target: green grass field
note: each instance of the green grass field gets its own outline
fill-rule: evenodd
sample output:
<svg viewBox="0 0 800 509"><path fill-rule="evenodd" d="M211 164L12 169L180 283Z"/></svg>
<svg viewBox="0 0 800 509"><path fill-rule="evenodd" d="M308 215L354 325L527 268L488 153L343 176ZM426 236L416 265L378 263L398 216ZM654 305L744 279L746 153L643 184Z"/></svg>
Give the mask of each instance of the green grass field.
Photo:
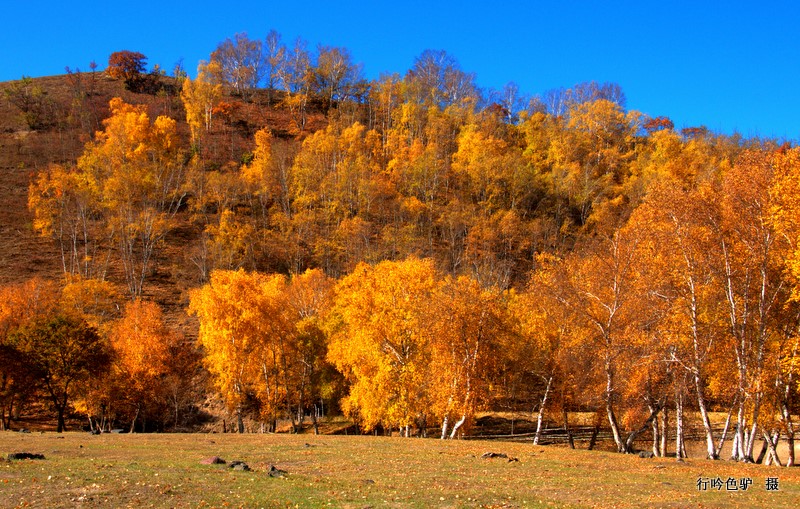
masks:
<svg viewBox="0 0 800 509"><path fill-rule="evenodd" d="M43 453L46 459L0 461L0 507L345 507L349 508L466 507L797 507L800 499L800 470L694 459L679 463L672 459L647 459L597 451L571 450L562 447L486 441L448 441L360 436L173 434L104 435L0 432L0 453L4 459L9 452ZM698 490L697 479L753 479L747 491L728 491L724 485L721 489ZM246 462L253 471L234 471L226 465L204 465L200 461L213 456ZM518 460L481 458L484 452L503 453ZM271 464L289 473L281 479L268 476ZM766 478L777 477L779 491L766 491Z"/></svg>

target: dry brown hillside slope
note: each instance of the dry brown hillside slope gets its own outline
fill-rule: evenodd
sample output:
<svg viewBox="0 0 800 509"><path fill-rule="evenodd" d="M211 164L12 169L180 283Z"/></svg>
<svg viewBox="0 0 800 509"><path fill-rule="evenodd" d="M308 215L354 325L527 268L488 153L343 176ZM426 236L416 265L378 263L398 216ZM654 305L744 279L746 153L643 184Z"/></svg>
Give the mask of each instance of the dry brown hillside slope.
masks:
<svg viewBox="0 0 800 509"><path fill-rule="evenodd" d="M110 79L99 72L34 78L25 85L45 103L45 125L32 130L19 108L10 101L6 91L20 86L21 81L0 83L0 285L24 281L35 276L54 279L62 277L60 252L54 240L38 236L32 229L32 217L27 207L28 186L38 173L53 163L69 165L75 162L109 113L108 103L114 97L120 97L128 103L146 105L151 119L159 115L166 115L178 121L185 148L189 149L188 130L176 80L159 76L156 93L134 93L126 89L123 81ZM274 136L289 138L290 115L277 104L267 104L264 95L258 93L246 102L231 96L223 97L231 114L215 121L205 143L203 158L206 169L237 168L245 154L253 149L253 133L264 127L270 128ZM199 231L185 212L178 226L167 238L154 274L149 278L145 296L164 306L174 322L185 323L186 290L199 284L198 274L187 255L187 249L197 238ZM325 125L324 115L314 113L306 127L311 131ZM122 285L122 277L112 264L109 279Z"/></svg>

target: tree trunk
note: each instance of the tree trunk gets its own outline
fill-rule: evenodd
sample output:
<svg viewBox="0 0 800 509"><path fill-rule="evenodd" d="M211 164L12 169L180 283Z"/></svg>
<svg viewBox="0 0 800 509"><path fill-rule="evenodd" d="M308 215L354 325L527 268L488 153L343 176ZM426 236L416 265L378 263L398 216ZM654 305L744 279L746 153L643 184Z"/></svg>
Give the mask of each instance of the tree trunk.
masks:
<svg viewBox="0 0 800 509"><path fill-rule="evenodd" d="M135 425L139 415L141 409L141 405L137 403L135 412L131 422L131 424L129 429L129 433L134 433L135 431Z"/></svg>
<svg viewBox="0 0 800 509"><path fill-rule="evenodd" d="M613 409L613 374L607 360L606 365L607 384L605 394L606 410L607 416L612 433L618 452L625 452L625 445L622 439L617 421Z"/></svg>
<svg viewBox="0 0 800 509"><path fill-rule="evenodd" d="M315 403L313 407L312 419L312 423L315 435L319 435L319 412L320 414L319 408Z"/></svg>
<svg viewBox="0 0 800 509"><path fill-rule="evenodd" d="M10 410L8 413L9 417L7 422L6 417L6 407L4 406L0 406L0 431L5 431L9 428L10 424Z"/></svg>
<svg viewBox="0 0 800 509"><path fill-rule="evenodd" d="M65 429L65 417L64 419L65 407L58 404L57 409L57 433L63 433Z"/></svg>
<svg viewBox="0 0 800 509"><path fill-rule="evenodd" d="M733 462L737 460L737 452L739 447L740 439L740 435L738 432L738 423L737 425L737 429L735 433L734 433L732 446L730 458Z"/></svg>
<svg viewBox="0 0 800 509"><path fill-rule="evenodd" d="M173 430L177 430L179 422L179 399L177 394L174 394L174 400L173 398L174 406L174 421Z"/></svg>
<svg viewBox="0 0 800 509"><path fill-rule="evenodd" d="M298 413L297 418L298 416L298 422L297 427L295 431L295 433L301 433L305 422L305 413L303 408L301 407L302 408L298 408Z"/></svg>
<svg viewBox="0 0 800 509"><path fill-rule="evenodd" d="M575 449L574 440L570 429L568 425L568 414L566 408L562 406L563 427L565 432L567 436L568 442L571 449Z"/></svg>
<svg viewBox="0 0 800 509"><path fill-rule="evenodd" d="M770 465L774 461L775 465L782 466L780 459L777 453L776 447L779 441L780 435L777 431L770 437L766 432L763 432L764 437L767 441L768 449L767 457L765 465Z"/></svg>
<svg viewBox="0 0 800 509"><path fill-rule="evenodd" d="M695 375L695 384L697 400L705 433L707 450L707 458L715 460L718 459L714 442L713 429L710 422L702 387L702 381L699 375Z"/></svg>
<svg viewBox="0 0 800 509"><path fill-rule="evenodd" d="M760 452L759 455L755 458L754 462L760 465L763 461L768 449L767 440L766 438L763 438L762 447Z"/></svg>
<svg viewBox="0 0 800 509"><path fill-rule="evenodd" d="M684 440L683 417L683 396L679 391L676 395L676 450L675 455L677 460L682 461L685 456L684 451Z"/></svg>
<svg viewBox="0 0 800 509"><path fill-rule="evenodd" d="M654 422L660 409L660 404L656 404L652 409L650 414L645 422L642 427L630 433L624 443L622 452L626 454L632 452L633 448L633 444L637 436L646 431L648 427L650 427L651 423Z"/></svg>
<svg viewBox="0 0 800 509"><path fill-rule="evenodd" d="M783 419L786 430L788 446L788 457L786 466L791 467L795 465L795 452L794 429L792 418L788 406L785 400L781 404L782 419Z"/></svg>
<svg viewBox="0 0 800 509"><path fill-rule="evenodd" d="M596 444L597 439L600 429L600 425L596 423L590 439L589 444L587 449L589 450L593 450Z"/></svg>
<svg viewBox="0 0 800 509"><path fill-rule="evenodd" d="M656 417L652 422L652 431L653 435L652 440L652 452L654 457L660 457L660 450L659 446L661 431L658 418Z"/></svg>
<svg viewBox="0 0 800 509"><path fill-rule="evenodd" d="M734 445L731 452L731 459L738 461L743 459L745 455L745 445L746 441L744 435L746 427L745 414L745 398L737 394L737 398L739 401L737 416L736 436L734 440Z"/></svg>
<svg viewBox="0 0 800 509"><path fill-rule="evenodd" d="M536 431L533 442L534 445L538 445L540 440L542 430L544 410L550 390L552 383L553 378L551 375L547 380L547 382L543 397L542 397L539 408L537 418L537 426Z"/></svg>
<svg viewBox="0 0 800 509"><path fill-rule="evenodd" d="M760 403L758 400L761 398L756 397L756 401L753 412L753 425L744 445L744 455L740 460L753 463L753 451L755 442L757 439L758 424L757 420L759 411Z"/></svg>
<svg viewBox="0 0 800 509"><path fill-rule="evenodd" d="M662 410L661 430L660 443L660 457L666 457L667 455L668 425L668 408L665 404L665 406Z"/></svg>
<svg viewBox="0 0 800 509"><path fill-rule="evenodd" d="M441 439L443 440L447 438L447 435L449 423L449 416L445 415L443 419L442 426L441 435Z"/></svg>
<svg viewBox="0 0 800 509"><path fill-rule="evenodd" d="M106 426L110 423L109 422L107 409L104 404L101 408L101 418L99 428L101 432L110 430L110 426Z"/></svg>
<svg viewBox="0 0 800 509"><path fill-rule="evenodd" d="M625 445L622 439L617 421L611 405L608 402L606 406L607 416L611 430L614 441L617 447L618 452L625 452Z"/></svg>
<svg viewBox="0 0 800 509"><path fill-rule="evenodd" d="M725 423L723 431L717 447L715 452L715 456L719 457L728 433L732 415L733 405L729 410Z"/></svg>
<svg viewBox="0 0 800 509"><path fill-rule="evenodd" d="M467 415L465 413L454 425L449 437L450 439L454 439L459 428L465 423Z"/></svg>

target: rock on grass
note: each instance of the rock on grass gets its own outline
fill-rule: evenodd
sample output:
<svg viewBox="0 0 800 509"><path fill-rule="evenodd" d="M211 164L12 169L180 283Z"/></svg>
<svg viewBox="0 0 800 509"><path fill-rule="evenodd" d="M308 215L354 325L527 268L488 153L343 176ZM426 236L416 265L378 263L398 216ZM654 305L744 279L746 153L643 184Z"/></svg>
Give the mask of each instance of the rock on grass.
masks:
<svg viewBox="0 0 800 509"><path fill-rule="evenodd" d="M43 454L23 452L19 452L15 453L10 453L6 456L8 460L15 460L36 459L45 459L45 456Z"/></svg>
<svg viewBox="0 0 800 509"><path fill-rule="evenodd" d="M214 457L207 458L200 461L200 463L205 465L220 464L226 464L225 460L217 456L212 456Z"/></svg>
<svg viewBox="0 0 800 509"><path fill-rule="evenodd" d="M243 461L232 461L229 466L232 469L239 471L251 471L251 468Z"/></svg>
<svg viewBox="0 0 800 509"><path fill-rule="evenodd" d="M283 477L287 475L288 473L287 471L276 468L274 465L270 465L268 472L269 477Z"/></svg>

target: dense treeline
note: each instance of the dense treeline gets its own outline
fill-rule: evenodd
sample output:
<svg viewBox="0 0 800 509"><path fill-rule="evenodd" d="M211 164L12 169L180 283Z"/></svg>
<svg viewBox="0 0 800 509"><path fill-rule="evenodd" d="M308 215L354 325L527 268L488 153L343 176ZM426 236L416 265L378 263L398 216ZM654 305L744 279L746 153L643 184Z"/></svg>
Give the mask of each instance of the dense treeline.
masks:
<svg viewBox="0 0 800 509"><path fill-rule="evenodd" d="M0 288L0 429L8 429L26 408L41 402L49 403L57 414L57 431L63 431L66 416L77 410L85 418L93 432L127 424L130 431L148 429L146 422L150 419L155 425L149 429L179 428L193 421L203 389L197 383L203 378L198 372L199 355L193 345L184 341L180 333L167 326L160 308L153 302L131 301L119 313L120 296L114 287L105 280L71 278L63 285L37 279Z"/></svg>
<svg viewBox="0 0 800 509"><path fill-rule="evenodd" d="M151 119L144 108L113 99L109 117L74 166L52 166L32 182L28 199L36 229L59 242L67 284L106 289L109 272L122 272L131 301L122 317L84 308L72 322L91 324L109 349L107 367L103 384L76 384L76 395L91 418L115 416L135 428L137 420L170 409L175 421L191 406L192 387L177 385L191 378L194 350L172 337L154 305L141 301L165 237L185 220L200 233L184 250L201 286L192 291L188 311L200 319L198 342L211 383L243 430L246 416L274 430L278 419L289 419L296 431L309 415L315 426L325 406L338 404L366 430L378 427L422 434L435 425L443 438L463 432L480 408L534 408L539 421L567 419L567 410L590 409L611 429L618 451L627 453L644 433L652 438L654 453L683 455L686 412L698 412L711 459L731 440L735 459L754 461L756 443L762 440L769 461L779 461L774 445L787 436L793 465L793 414L798 413L798 232L794 219L800 206L800 152L789 145L713 134L701 127L676 131L670 120L626 110L624 95L617 85L588 83L525 100L514 85L487 93L445 52L425 51L404 76L387 75L368 83L345 49L321 46L313 53L301 39L287 47L273 31L264 42L240 34L220 44L194 78L179 76L189 140L169 116ZM222 166L212 158L207 140L231 122L236 110L266 94L268 103L291 116L291 136L262 127L253 136L251 152ZM2 301L2 355L28 359L24 331L39 322ZM1 372L3 421L7 424L40 371ZM326 126L311 133L306 120L315 107L326 113ZM725 431L718 436L708 414L727 412ZM84 291L81 306L100 301ZM47 319L65 314L56 304Z"/></svg>

